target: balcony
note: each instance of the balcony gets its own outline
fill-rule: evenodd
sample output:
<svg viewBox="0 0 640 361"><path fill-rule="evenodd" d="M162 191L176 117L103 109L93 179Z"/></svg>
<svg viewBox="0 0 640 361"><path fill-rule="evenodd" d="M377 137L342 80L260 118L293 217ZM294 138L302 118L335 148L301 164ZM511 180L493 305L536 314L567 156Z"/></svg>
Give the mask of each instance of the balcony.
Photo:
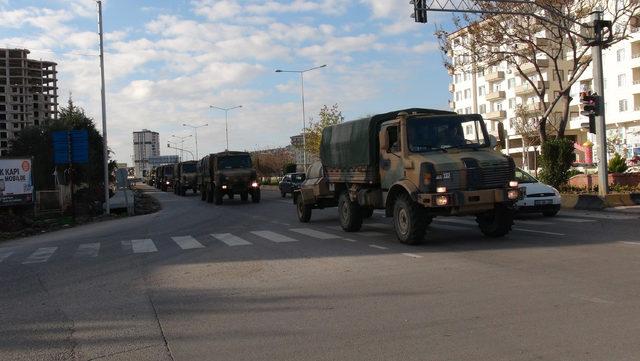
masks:
<svg viewBox="0 0 640 361"><path fill-rule="evenodd" d="M496 71L496 72L485 74L485 80L488 82L493 82L497 81L504 80L505 76L504 72L502 71Z"/></svg>
<svg viewBox="0 0 640 361"><path fill-rule="evenodd" d="M521 68L522 72L526 74L531 73L536 71L536 69L535 64L529 62L521 65ZM549 66L549 60L547 59L537 59L536 62L539 68L548 68Z"/></svg>
<svg viewBox="0 0 640 361"><path fill-rule="evenodd" d="M453 93L455 90L455 84L451 83L450 83L448 87L449 92Z"/></svg>
<svg viewBox="0 0 640 361"><path fill-rule="evenodd" d="M548 82L542 81L537 81L536 84L536 88L533 87L528 82L519 86L518 85L515 89L515 94L518 96L525 96L530 94L534 94L536 91L536 89L539 91L549 86Z"/></svg>
<svg viewBox="0 0 640 361"><path fill-rule="evenodd" d="M493 91L495 92L488 93L485 97L486 100L488 101L492 101L496 100L505 99L506 96L505 91Z"/></svg>
<svg viewBox="0 0 640 361"><path fill-rule="evenodd" d="M498 120L505 119L506 117L506 111L502 110L497 110L499 111L494 111L486 113L484 117L485 119L490 120Z"/></svg>
<svg viewBox="0 0 640 361"><path fill-rule="evenodd" d="M540 47L544 47L549 45L550 41L548 38L536 38L535 41L536 46Z"/></svg>

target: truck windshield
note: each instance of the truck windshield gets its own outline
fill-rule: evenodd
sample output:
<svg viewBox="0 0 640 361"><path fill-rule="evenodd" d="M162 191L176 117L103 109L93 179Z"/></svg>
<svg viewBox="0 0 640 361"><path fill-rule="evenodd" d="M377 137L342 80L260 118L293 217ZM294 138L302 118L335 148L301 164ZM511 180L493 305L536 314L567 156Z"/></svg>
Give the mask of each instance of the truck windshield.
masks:
<svg viewBox="0 0 640 361"><path fill-rule="evenodd" d="M187 164L183 164L182 169L183 172L186 173L192 173L196 172L196 164L194 163L185 163Z"/></svg>
<svg viewBox="0 0 640 361"><path fill-rule="evenodd" d="M305 174L292 174L291 177L293 182L303 182L305 179Z"/></svg>
<svg viewBox="0 0 640 361"><path fill-rule="evenodd" d="M440 116L416 117L408 119L407 126L408 145L411 152L425 152L435 150L444 150L450 148L459 148L468 147L473 148L486 146L490 145L485 135L484 126L480 117L468 117L451 115L449 116Z"/></svg>
<svg viewBox="0 0 640 361"><path fill-rule="evenodd" d="M251 168L251 160L249 156L241 155L243 156L230 156L222 157L218 159L218 168L222 169L243 168Z"/></svg>
<svg viewBox="0 0 640 361"><path fill-rule="evenodd" d="M173 175L173 168L171 167L166 167L164 170L164 175Z"/></svg>

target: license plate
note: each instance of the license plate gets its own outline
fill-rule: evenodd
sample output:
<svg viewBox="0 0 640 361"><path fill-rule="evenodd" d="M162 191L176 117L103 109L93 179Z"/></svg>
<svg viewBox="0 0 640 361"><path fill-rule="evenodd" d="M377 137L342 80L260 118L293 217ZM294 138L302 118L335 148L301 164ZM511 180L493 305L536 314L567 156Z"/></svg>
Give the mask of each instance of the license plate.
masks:
<svg viewBox="0 0 640 361"><path fill-rule="evenodd" d="M546 205L553 204L553 200L535 200L534 203L534 205Z"/></svg>

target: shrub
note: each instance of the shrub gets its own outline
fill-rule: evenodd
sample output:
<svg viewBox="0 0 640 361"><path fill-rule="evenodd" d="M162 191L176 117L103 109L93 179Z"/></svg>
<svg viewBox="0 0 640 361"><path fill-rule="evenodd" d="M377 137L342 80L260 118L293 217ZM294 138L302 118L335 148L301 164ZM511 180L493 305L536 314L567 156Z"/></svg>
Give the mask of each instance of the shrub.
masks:
<svg viewBox="0 0 640 361"><path fill-rule="evenodd" d="M573 143L571 140L564 138L556 138L544 142L541 146L541 154L539 157L539 164L542 169L539 175L541 180L546 183L558 188L567 182L569 178L569 170L575 158Z"/></svg>
<svg viewBox="0 0 640 361"><path fill-rule="evenodd" d="M283 172L284 174L291 173L295 173L297 169L297 167L296 163L286 163L283 167Z"/></svg>
<svg viewBox="0 0 640 361"><path fill-rule="evenodd" d="M613 157L609 160L608 167L608 171L611 173L623 173L627 170L626 159L621 156L620 154L616 153L615 153Z"/></svg>
<svg viewBox="0 0 640 361"><path fill-rule="evenodd" d="M567 172L567 178L569 179L576 175L583 174L585 173L577 169L569 169Z"/></svg>

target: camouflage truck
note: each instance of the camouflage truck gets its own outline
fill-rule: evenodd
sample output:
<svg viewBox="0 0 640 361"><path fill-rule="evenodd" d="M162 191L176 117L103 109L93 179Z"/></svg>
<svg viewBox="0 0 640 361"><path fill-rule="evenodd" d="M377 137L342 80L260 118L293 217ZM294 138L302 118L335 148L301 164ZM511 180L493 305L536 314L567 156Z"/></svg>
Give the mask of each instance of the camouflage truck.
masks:
<svg viewBox="0 0 640 361"><path fill-rule="evenodd" d="M187 190L192 190L194 194L197 193L198 186L197 181L197 161L184 161L186 162L181 162L174 165L175 182L174 189L174 193L183 196L185 195Z"/></svg>
<svg viewBox="0 0 640 361"><path fill-rule="evenodd" d="M325 128L322 135L320 155L321 164L310 167L308 178L293 196L300 222L309 222L313 208L337 207L341 226L346 232L359 231L364 217L371 216L373 209L383 209L387 217L392 217L397 238L403 243L416 244L423 240L427 227L435 217L475 215L481 231L491 237L503 236L509 232L513 223L513 206L520 194L515 177L515 165L512 159L492 149L497 139L488 134L481 116L476 114L462 115L446 111L412 108L373 116L340 124Z"/></svg>
<svg viewBox="0 0 640 361"><path fill-rule="evenodd" d="M174 188L174 164L165 165L160 167L160 188L162 191L166 191L170 188Z"/></svg>
<svg viewBox="0 0 640 361"><path fill-rule="evenodd" d="M260 202L261 196L260 184L257 180L256 170L252 166L250 154L246 152L228 151L207 155L198 162L197 172L198 186L201 193L201 199L205 200L209 203L214 202L218 205L223 204L223 198L226 194L232 200L235 194L239 194L242 201L247 201L250 194L254 203Z"/></svg>

